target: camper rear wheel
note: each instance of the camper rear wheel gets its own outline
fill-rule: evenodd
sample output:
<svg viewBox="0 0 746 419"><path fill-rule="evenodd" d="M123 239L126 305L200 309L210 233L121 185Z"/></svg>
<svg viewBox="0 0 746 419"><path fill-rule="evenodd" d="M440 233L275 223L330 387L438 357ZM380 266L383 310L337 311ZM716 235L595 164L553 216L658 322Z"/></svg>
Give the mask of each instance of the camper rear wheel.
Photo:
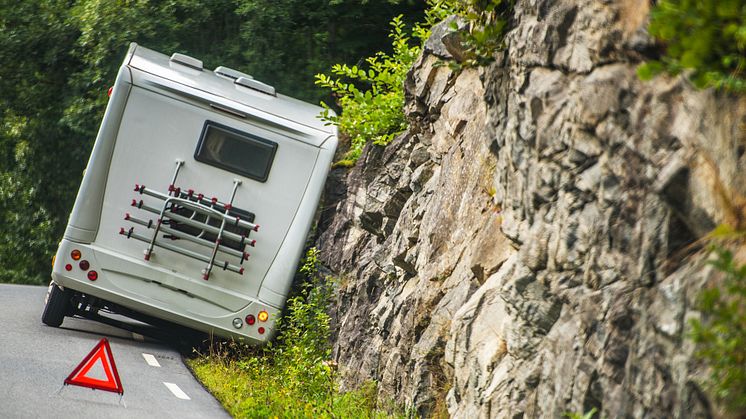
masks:
<svg viewBox="0 0 746 419"><path fill-rule="evenodd" d="M51 282L48 291L46 304L42 316L42 322L47 325L53 327L59 327L62 323L65 315L69 313L71 306L72 291L68 289L63 290L53 282Z"/></svg>

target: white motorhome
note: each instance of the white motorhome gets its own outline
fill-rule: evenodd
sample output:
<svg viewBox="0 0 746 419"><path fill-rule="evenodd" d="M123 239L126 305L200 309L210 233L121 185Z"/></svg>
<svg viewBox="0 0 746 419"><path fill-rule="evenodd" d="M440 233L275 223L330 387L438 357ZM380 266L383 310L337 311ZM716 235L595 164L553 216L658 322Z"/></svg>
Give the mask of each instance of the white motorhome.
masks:
<svg viewBox="0 0 746 419"><path fill-rule="evenodd" d="M120 69L63 238L55 256L50 287L41 321L57 328L70 315L95 316L99 311L117 313L140 319L163 320L223 337L236 338L259 345L273 336L275 320L284 305L337 145L337 130L318 119L321 108L276 93L274 88L230 68L204 69L201 61L183 54L164 55L132 43Z"/></svg>

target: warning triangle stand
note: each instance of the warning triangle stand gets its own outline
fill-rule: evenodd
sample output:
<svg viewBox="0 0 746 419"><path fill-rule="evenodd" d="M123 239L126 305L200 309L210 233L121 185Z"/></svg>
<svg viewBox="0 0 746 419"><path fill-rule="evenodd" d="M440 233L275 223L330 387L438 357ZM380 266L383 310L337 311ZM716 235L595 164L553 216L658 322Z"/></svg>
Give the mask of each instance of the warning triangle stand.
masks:
<svg viewBox="0 0 746 419"><path fill-rule="evenodd" d="M64 381L64 385L74 385L113 392L123 395L123 389L110 346L107 339L103 338L92 350ZM106 376L106 380L91 377L87 375L99 361Z"/></svg>

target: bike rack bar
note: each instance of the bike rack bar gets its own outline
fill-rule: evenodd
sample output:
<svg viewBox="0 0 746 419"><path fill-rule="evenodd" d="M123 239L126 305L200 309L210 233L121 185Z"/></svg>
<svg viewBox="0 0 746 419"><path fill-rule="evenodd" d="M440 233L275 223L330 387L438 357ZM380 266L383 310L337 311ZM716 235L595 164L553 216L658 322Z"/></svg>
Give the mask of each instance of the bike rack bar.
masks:
<svg viewBox="0 0 746 419"><path fill-rule="evenodd" d="M221 226L217 235L211 257L207 267L206 266L205 271L203 274L203 279L208 280L212 269L214 265L215 260L218 251L221 246L222 238L226 224L226 218L222 217ZM233 200L237 189L242 183L240 179L233 179L233 188L229 205L232 205ZM227 214L228 206L224 206Z"/></svg>
<svg viewBox="0 0 746 419"><path fill-rule="evenodd" d="M169 213L166 217L184 224L215 234L219 233L219 228L173 213ZM230 232L224 231L223 236L232 240L240 242L246 242L247 245L254 247L256 243L256 240L249 240L244 236ZM152 213L158 215L160 214L160 210L146 205L141 201L133 200L132 206Z"/></svg>
<svg viewBox="0 0 746 419"><path fill-rule="evenodd" d="M181 206L183 206L207 216L214 216L226 221L227 223L235 225L255 231L258 231L259 225L243 220L238 217L231 216L216 209L208 207L201 203L182 198L169 196L147 188L143 185L135 184L135 191L152 197L166 201L174 202ZM231 209L232 203L227 204L220 204L225 208L227 205L227 210ZM214 203L218 203L216 199Z"/></svg>
<svg viewBox="0 0 746 419"><path fill-rule="evenodd" d="M169 192L171 192L175 186L176 182L181 166L185 165L184 164L184 161L176 158L175 163L176 167L171 182L169 186Z"/></svg>
<svg viewBox="0 0 746 419"><path fill-rule="evenodd" d="M209 263L210 259L208 256L204 255L162 242L155 242L155 246L157 246L192 258ZM224 270L228 270L243 275L244 268L230 263L226 261L218 261L220 262L214 265L220 267ZM151 239L135 233L132 230L128 231L123 228L119 232L128 238L132 238L146 243L150 243Z"/></svg>
<svg viewBox="0 0 746 419"><path fill-rule="evenodd" d="M166 225L162 225L160 229L165 233L200 245L206 247L212 248L214 243L168 227ZM221 245L220 251L242 259L243 260L248 260L250 254ZM124 219L131 222L145 227L149 229L153 228L154 222L151 220L145 221L132 216L130 214L126 214Z"/></svg>

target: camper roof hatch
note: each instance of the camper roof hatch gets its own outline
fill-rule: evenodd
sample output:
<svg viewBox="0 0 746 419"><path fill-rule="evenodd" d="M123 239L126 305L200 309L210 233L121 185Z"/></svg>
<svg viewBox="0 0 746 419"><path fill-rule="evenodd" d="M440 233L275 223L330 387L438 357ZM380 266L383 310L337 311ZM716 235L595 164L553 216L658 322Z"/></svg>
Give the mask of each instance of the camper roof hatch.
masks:
<svg viewBox="0 0 746 419"><path fill-rule="evenodd" d="M201 60L179 53L175 53L171 56L170 61L179 64L201 71L203 70L203 63Z"/></svg>
<svg viewBox="0 0 746 419"><path fill-rule="evenodd" d="M276 92L274 87L269 85L253 79L253 78L240 77L233 82L238 85L246 87L272 96L276 96Z"/></svg>
<svg viewBox="0 0 746 419"><path fill-rule="evenodd" d="M253 77L245 73L223 66L218 66L213 72L218 75L226 77L235 80L241 77L244 77L248 79L253 79Z"/></svg>

